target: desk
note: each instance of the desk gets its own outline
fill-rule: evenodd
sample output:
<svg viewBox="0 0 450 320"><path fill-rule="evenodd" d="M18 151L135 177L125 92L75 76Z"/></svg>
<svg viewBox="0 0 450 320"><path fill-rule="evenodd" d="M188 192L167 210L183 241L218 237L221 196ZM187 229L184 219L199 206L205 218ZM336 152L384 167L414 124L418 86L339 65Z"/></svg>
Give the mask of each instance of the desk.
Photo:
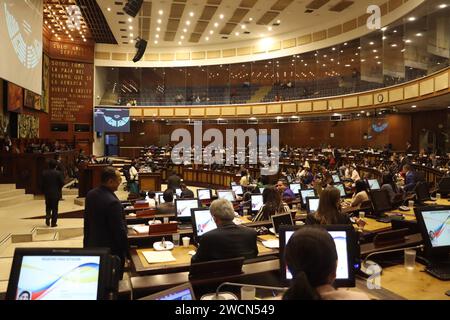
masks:
<svg viewBox="0 0 450 320"><path fill-rule="evenodd" d="M445 295L445 292L450 289L450 283L447 281L442 281L422 271L426 268L417 262L414 270L408 270L402 265L397 265L383 269L381 280L381 287L395 294L407 299L416 300L450 300L450 297Z"/></svg>
<svg viewBox="0 0 450 320"><path fill-rule="evenodd" d="M139 178L139 189L143 191L156 191L161 190L161 185L162 177L160 173L148 173L140 172L138 176Z"/></svg>

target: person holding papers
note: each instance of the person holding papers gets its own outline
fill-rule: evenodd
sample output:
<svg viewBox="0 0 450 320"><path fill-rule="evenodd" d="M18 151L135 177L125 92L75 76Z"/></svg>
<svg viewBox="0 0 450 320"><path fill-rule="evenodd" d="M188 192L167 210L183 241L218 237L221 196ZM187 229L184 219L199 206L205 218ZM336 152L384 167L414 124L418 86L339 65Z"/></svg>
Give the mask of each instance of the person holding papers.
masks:
<svg viewBox="0 0 450 320"><path fill-rule="evenodd" d="M196 253L192 258L191 263L196 263L214 260L230 259L239 257L243 257L247 259L255 258L258 254L257 243L257 234L255 230L248 227L237 225L233 222L235 215L233 205L227 199L219 199L212 202L210 208L210 212L218 228L204 234L201 239Z"/></svg>

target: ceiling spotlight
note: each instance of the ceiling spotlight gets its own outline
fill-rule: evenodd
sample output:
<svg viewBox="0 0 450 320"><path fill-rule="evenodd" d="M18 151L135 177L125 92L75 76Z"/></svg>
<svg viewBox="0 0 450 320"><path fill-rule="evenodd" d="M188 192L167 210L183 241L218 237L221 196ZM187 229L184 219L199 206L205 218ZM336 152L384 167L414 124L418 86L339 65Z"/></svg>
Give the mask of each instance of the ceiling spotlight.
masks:
<svg viewBox="0 0 450 320"><path fill-rule="evenodd" d="M383 32L387 30L387 27L383 27L382 29L381 27L381 31L383 31Z"/></svg>
<svg viewBox="0 0 450 320"><path fill-rule="evenodd" d="M270 25L268 28L268 31L272 31L273 29Z"/></svg>
<svg viewBox="0 0 450 320"><path fill-rule="evenodd" d="M111 11L111 8L109 7L108 6L107 11Z"/></svg>
<svg viewBox="0 0 450 320"><path fill-rule="evenodd" d="M191 17L195 16L194 15L194 12L190 12L189 15Z"/></svg>
<svg viewBox="0 0 450 320"><path fill-rule="evenodd" d="M220 14L219 18L222 19L224 19L224 14Z"/></svg>
<svg viewBox="0 0 450 320"><path fill-rule="evenodd" d="M205 39L206 41L210 41L208 40L211 38L207 37Z"/></svg>
<svg viewBox="0 0 450 320"><path fill-rule="evenodd" d="M162 22L161 18L160 20L159 18L157 21L158 24L161 24Z"/></svg>
<svg viewBox="0 0 450 320"><path fill-rule="evenodd" d="M214 32L212 29L209 33L212 35Z"/></svg>
<svg viewBox="0 0 450 320"><path fill-rule="evenodd" d="M409 39L408 39L404 41L407 43L411 43L413 41Z"/></svg>
<svg viewBox="0 0 450 320"><path fill-rule="evenodd" d="M412 21L411 22L416 20L416 17L410 17L409 16L408 21Z"/></svg>
<svg viewBox="0 0 450 320"><path fill-rule="evenodd" d="M163 15L163 10L159 10L158 13L159 15Z"/></svg>
<svg viewBox="0 0 450 320"><path fill-rule="evenodd" d="M417 106L416 105L412 105L411 108L416 108Z"/></svg>
<svg viewBox="0 0 450 320"><path fill-rule="evenodd" d="M440 4L438 7L441 9L443 9L447 7L447 4Z"/></svg>
<svg viewBox="0 0 450 320"><path fill-rule="evenodd" d="M190 20L186 21L186 25L188 25L188 26L192 23L189 21Z"/></svg>
<svg viewBox="0 0 450 320"><path fill-rule="evenodd" d="M128 22L132 22L132 18L128 18Z"/></svg>
<svg viewBox="0 0 450 320"><path fill-rule="evenodd" d="M418 37L420 37L424 34L420 33L417 33L416 36Z"/></svg>
<svg viewBox="0 0 450 320"><path fill-rule="evenodd" d="M235 35L238 36L241 34L238 32L236 32Z"/></svg>
<svg viewBox="0 0 450 320"><path fill-rule="evenodd" d="M133 26L129 26L129 29L132 30L133 30Z"/></svg>

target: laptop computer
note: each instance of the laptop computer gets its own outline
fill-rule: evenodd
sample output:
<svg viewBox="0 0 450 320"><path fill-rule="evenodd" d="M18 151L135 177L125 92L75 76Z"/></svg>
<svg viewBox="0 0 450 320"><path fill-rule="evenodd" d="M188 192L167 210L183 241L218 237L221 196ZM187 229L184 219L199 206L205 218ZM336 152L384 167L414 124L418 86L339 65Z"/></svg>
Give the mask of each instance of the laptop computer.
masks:
<svg viewBox="0 0 450 320"><path fill-rule="evenodd" d="M285 225L291 226L294 225L293 218L292 220L292 216L290 213L274 215L271 216L272 226L274 226L268 230L278 237L279 233L280 226Z"/></svg>
<svg viewBox="0 0 450 320"><path fill-rule="evenodd" d="M185 300L183 301L192 300L196 300L194 292L192 286L189 282L163 291L162 291L140 299L141 300L149 300L176 301Z"/></svg>

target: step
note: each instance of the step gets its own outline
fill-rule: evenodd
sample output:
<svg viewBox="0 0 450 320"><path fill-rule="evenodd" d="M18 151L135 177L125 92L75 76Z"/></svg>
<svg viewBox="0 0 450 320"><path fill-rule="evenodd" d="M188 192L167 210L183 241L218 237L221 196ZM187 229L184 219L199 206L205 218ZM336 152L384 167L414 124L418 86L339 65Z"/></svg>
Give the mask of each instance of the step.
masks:
<svg viewBox="0 0 450 320"><path fill-rule="evenodd" d="M16 189L16 185L14 184L0 184L0 191L5 191L13 189L13 190Z"/></svg>
<svg viewBox="0 0 450 320"><path fill-rule="evenodd" d="M25 194L18 196L14 196L0 199L0 208L4 208L10 206L16 205L24 202L33 200L34 198L34 196L30 194Z"/></svg>
<svg viewBox="0 0 450 320"><path fill-rule="evenodd" d="M0 190L0 199L23 195L25 194L25 189L13 189L9 190Z"/></svg>
<svg viewBox="0 0 450 320"><path fill-rule="evenodd" d="M64 196L65 195L78 195L78 191L79 192L77 188L69 189L68 188L64 188L62 191L62 195Z"/></svg>
<svg viewBox="0 0 450 320"><path fill-rule="evenodd" d="M46 241L26 242L13 244L7 247L2 254L2 258L13 258L15 249L18 248L83 248L83 239L69 239L67 240L58 240Z"/></svg>
<svg viewBox="0 0 450 320"><path fill-rule="evenodd" d="M83 227L79 227L65 228L55 227L57 228L36 228L36 236L42 236L54 234L55 232L58 233L58 240L79 239L83 240L82 239L84 232Z"/></svg>
<svg viewBox="0 0 450 320"><path fill-rule="evenodd" d="M59 233L54 231L50 233L38 234L36 234L33 238L33 242L46 241L55 241L59 240Z"/></svg>

